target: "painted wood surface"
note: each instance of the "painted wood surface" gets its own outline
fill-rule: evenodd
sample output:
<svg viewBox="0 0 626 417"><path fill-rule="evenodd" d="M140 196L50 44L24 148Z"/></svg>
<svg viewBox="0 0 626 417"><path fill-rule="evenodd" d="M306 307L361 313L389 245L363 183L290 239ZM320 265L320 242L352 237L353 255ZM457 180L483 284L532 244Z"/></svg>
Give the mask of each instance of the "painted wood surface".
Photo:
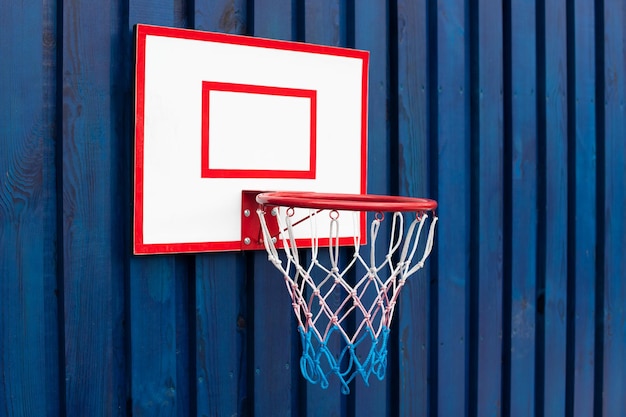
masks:
<svg viewBox="0 0 626 417"><path fill-rule="evenodd" d="M253 371L249 368L251 347L250 340L253 310L247 303L252 299L252 282L246 276L246 261L240 254L232 253L195 256L195 272L190 303L187 309L195 326L190 331L192 343L190 355L196 359L189 365L195 368L195 378L189 379L195 391L195 398L190 398L195 415L247 415L251 402L251 393L247 381ZM208 2L195 2L188 18L194 29L237 34L248 34L247 5L243 0L223 0Z"/></svg>
<svg viewBox="0 0 626 417"><path fill-rule="evenodd" d="M144 0L88 2L73 0L28 5L2 0L0 57L0 416L348 416L483 416L622 415L626 405L626 255L626 188L624 4L605 1L513 1L496 4L483 0L406 1L304 0ZM368 192L438 198L440 220L435 250L427 265L402 291L393 325L386 379L351 383L351 395L342 395L335 380L326 391L305 381L299 373L300 341L283 281L262 252L132 257L131 252L131 184L133 105L134 27L138 22L370 50Z"/></svg>
<svg viewBox="0 0 626 417"><path fill-rule="evenodd" d="M477 110L472 116L472 189L470 199L472 208L470 214L472 232L471 243L475 256L471 262L470 305L470 385L470 412L478 416L498 415L502 401L502 369L501 365L503 337L503 209L504 203L502 190L504 186L503 164L504 134L504 97L503 8L488 1L478 1L475 8L474 35L471 45L472 61L472 104L477 106Z"/></svg>
<svg viewBox="0 0 626 417"><path fill-rule="evenodd" d="M334 46L346 47L348 26L348 19L352 19L352 15L348 16L346 0L310 0L304 2L303 15L303 28L302 40L313 43ZM341 385L338 379L330 379L328 390L321 389L319 385L306 384L300 399L301 403L300 412L304 415L315 415L333 417L345 415L347 407L345 395L341 394ZM338 350L342 348L339 339L330 341L330 347ZM338 308L340 301L336 298L328 300L331 304L331 308ZM321 262L329 265L329 257L327 253L322 253ZM341 254L343 261L347 263L348 251L344 249ZM306 250L306 256L310 256L310 251ZM296 352L297 359L300 352Z"/></svg>
<svg viewBox="0 0 626 417"><path fill-rule="evenodd" d="M59 6L63 24L57 29L62 39L56 44L60 49L58 66L60 79L58 108L57 167L59 200L61 205L58 213L59 237L58 256L62 298L63 360L65 412L70 415L106 416L126 408L127 395L126 366L129 359L125 343L125 273L128 257L125 226L127 213L120 204L126 191L122 175L127 162L121 158L127 139L123 128L124 110L131 110L123 101L128 97L116 82L123 79L124 60L115 58L125 56L122 46L125 28L116 2L89 4L78 1L65 1Z"/></svg>
<svg viewBox="0 0 626 417"><path fill-rule="evenodd" d="M537 226L538 213L537 190L537 95L536 5L530 2L512 0L509 13L510 37L509 90L504 93L509 95L510 105L508 112L508 145L507 160L509 196L508 207L510 213L508 235L508 270L506 274L510 281L506 297L510 297L509 301L508 334L510 350L504 354L510 364L508 394L508 408L511 416L526 416L535 414L537 405L535 393L536 383L536 353L537 269Z"/></svg>
<svg viewBox="0 0 626 417"><path fill-rule="evenodd" d="M383 2L372 0L354 1L354 37L354 47L370 51L369 66L368 117L368 164L367 192L373 194L388 194L390 171L383 168L389 166L390 160L388 104L389 77L388 44L388 5ZM382 381L372 377L367 388L359 377L354 381L354 415L386 415L392 403L388 400L393 393L389 388L389 379ZM385 252L389 245L379 240L376 245L376 251ZM390 234L388 225L383 225L379 232L382 236ZM374 114L385 115L385 117L369 117ZM367 298L365 303L372 303ZM388 375L391 370L387 367Z"/></svg>
<svg viewBox="0 0 626 417"><path fill-rule="evenodd" d="M130 360L132 415L147 416L152 415L177 416L188 410L186 398L189 394L189 388L184 385L185 377L179 380L177 371L190 355L188 349L181 351L178 335L180 328L186 336L190 331L187 320L179 322L177 315L177 295L186 288L189 277L186 259L173 256L160 256L149 259L130 258L128 286L129 319L131 329L137 329L130 334ZM127 32L130 41L134 36L134 24L141 23L178 27L185 26L185 17L180 11L180 2L173 0L155 1L138 1L130 4ZM131 72L135 67L127 63L126 70ZM133 56L134 50L127 50L128 55ZM129 133L133 129L128 125Z"/></svg>
<svg viewBox="0 0 626 417"><path fill-rule="evenodd" d="M626 406L626 398L623 394L626 390L626 350L624 346L626 338L626 268L626 217L623 210L615 211L626 204L626 189L625 185L626 173L626 113L624 107L626 83L623 76L626 72L626 60L624 54L624 44L626 40L626 4L604 4L604 100L605 104L603 121L605 133L602 144L598 151L602 153L601 185L603 193L599 198L602 212L597 214L602 218L603 234L601 245L603 254L602 280L603 284L603 364L604 372L602 384L602 411L605 416L617 416L624 413Z"/></svg>
<svg viewBox="0 0 626 417"><path fill-rule="evenodd" d="M436 262L436 289L431 300L436 306L436 344L436 378L436 402L433 406L439 416L456 416L465 414L467 407L468 371L468 351L469 347L467 317L469 283L470 203L470 188L469 73L468 63L469 29L466 13L466 3L458 0L439 1L435 13L436 25L436 81L431 79L431 88L436 87L436 121L431 119L431 127L436 133L433 156L437 159L435 167L436 177L435 198L439 201L438 214L445 221L438 223L438 232Z"/></svg>
<svg viewBox="0 0 626 417"><path fill-rule="evenodd" d="M567 62L567 21L565 1L544 2L542 29L546 44L541 48L544 55L539 57L544 67L538 69L544 72L540 86L539 109L543 111L545 123L541 123L540 144L538 159L540 166L539 193L539 221L542 241L538 243L541 268L538 272L542 286L538 291L538 320L544 333L538 338L544 346L537 345L541 360L537 370L544 375L538 375L539 387L543 387L539 395L543 395L543 410L537 411L541 416L565 415L567 340L567 296L568 206L568 168Z"/></svg>
<svg viewBox="0 0 626 417"><path fill-rule="evenodd" d="M394 174L398 193L406 196L430 195L429 155L428 102L429 98L428 79L428 34L427 1L408 1L397 1L397 8L390 10L390 27L396 30L389 35L395 40L397 51L397 63L391 58L390 95L391 103L390 116L392 124L392 135L397 134L397 155L391 155L392 161L397 160L398 169ZM398 346L398 415L428 415L430 394L429 383L429 337L433 324L429 319L430 293L429 266L410 278L403 291L402 302L397 310Z"/></svg>
<svg viewBox="0 0 626 417"><path fill-rule="evenodd" d="M56 85L53 11L45 5L31 6L17 3L3 5L0 23L4 29L0 41L1 54L14 59L4 59L0 69L0 136L2 143L0 154L0 233L0 385L4 387L0 396L0 414L20 416L54 414L58 411L59 381L58 320L59 314L56 286L56 212L54 139L55 135L55 93ZM15 26L14 21L23 23Z"/></svg>
<svg viewBox="0 0 626 417"><path fill-rule="evenodd" d="M263 252L250 254L253 271L253 288L254 299L252 304L254 329L253 353L253 415L291 416L299 414L299 380L295 377L299 370L299 357L294 355L299 338L291 304L287 295L283 278L276 274L276 270L267 260L267 254ZM294 30L297 11L294 3L289 0L254 0L254 28L252 33L256 36L286 40L295 40L296 35Z"/></svg>
<svg viewBox="0 0 626 417"><path fill-rule="evenodd" d="M597 150L598 124L596 118L597 87L595 62L596 52L595 40L596 30L594 5L585 1L576 1L570 12L571 30L575 33L567 39L573 46L568 68L568 80L573 89L568 89L570 104L574 95L573 104L568 108L570 145L570 176L569 209L573 214L568 224L573 255L568 256L569 277L574 277L574 282L569 283L571 289L568 293L568 325L570 357L570 376L568 380L572 385L568 392L567 411L571 414L579 417L592 415L594 410L594 402L598 393L595 389L594 378L595 367L601 365L594 362L596 335L596 285L597 267L595 263L598 231L596 229L597 221Z"/></svg>

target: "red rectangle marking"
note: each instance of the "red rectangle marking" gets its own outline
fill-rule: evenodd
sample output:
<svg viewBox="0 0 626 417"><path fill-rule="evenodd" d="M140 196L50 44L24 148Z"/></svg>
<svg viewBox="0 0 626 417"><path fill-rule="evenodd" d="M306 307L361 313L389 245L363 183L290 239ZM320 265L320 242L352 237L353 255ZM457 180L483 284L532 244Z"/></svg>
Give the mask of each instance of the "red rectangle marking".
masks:
<svg viewBox="0 0 626 417"><path fill-rule="evenodd" d="M202 107L201 174L202 178L278 178L311 179L316 178L316 142L317 92L313 90L231 83L207 81L203 81L202 90ZM310 100L310 123L309 154L309 170L291 170L243 169L233 169L211 168L210 163L210 140L209 127L211 122L209 117L210 105L210 91L217 91L291 97L304 98Z"/></svg>

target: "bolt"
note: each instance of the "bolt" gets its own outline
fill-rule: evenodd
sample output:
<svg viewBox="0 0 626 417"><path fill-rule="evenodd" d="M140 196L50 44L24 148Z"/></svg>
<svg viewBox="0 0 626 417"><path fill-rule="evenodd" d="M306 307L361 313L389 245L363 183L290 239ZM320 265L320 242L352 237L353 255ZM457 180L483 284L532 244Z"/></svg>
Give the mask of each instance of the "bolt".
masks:
<svg viewBox="0 0 626 417"><path fill-rule="evenodd" d="M250 211L249 209L245 209L244 211L244 215L245 217L249 217L250 215Z"/></svg>
<svg viewBox="0 0 626 417"><path fill-rule="evenodd" d="M248 237L247 236L244 240L244 244L246 245L250 245L251 241L252 240Z"/></svg>

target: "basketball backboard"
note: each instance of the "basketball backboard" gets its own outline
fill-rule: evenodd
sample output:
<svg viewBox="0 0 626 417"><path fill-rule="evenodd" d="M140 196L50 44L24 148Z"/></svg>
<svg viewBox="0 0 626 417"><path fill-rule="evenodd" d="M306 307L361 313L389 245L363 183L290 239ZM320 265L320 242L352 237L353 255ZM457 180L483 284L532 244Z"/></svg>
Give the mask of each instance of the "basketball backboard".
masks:
<svg viewBox="0 0 626 417"><path fill-rule="evenodd" d="M136 32L135 149L134 174L134 254L146 254L242 250L242 192L246 190L280 191L301 191L366 194L367 140L367 91L368 53L364 51L292 42L145 25L137 25ZM365 230L365 213L357 226L346 226L341 232L347 239L355 235L354 227Z"/></svg>

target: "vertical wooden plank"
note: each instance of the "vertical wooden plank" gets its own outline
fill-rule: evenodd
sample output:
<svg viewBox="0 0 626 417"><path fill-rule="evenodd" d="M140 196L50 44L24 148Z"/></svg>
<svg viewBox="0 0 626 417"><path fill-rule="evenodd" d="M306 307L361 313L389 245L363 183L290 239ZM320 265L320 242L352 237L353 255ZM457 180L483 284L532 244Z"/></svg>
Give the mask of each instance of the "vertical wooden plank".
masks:
<svg viewBox="0 0 626 417"><path fill-rule="evenodd" d="M259 252L252 255L254 287L254 343L253 350L254 360L253 367L254 377L253 409L254 415L281 416L298 415L297 404L293 407L298 390L292 381L301 381L300 375L296 378L294 374L299 373L299 362L292 357L292 352L295 348L294 344L299 343L299 338L293 317L293 311L285 288L283 279L275 268L268 262L266 253ZM254 35L274 39L293 40L295 11L291 0L254 0Z"/></svg>
<svg viewBox="0 0 626 417"><path fill-rule="evenodd" d="M175 339L176 382L174 387L176 398L175 403L177 416L196 415L196 409L194 405L196 393L193 368L194 364L194 339L193 298L195 289L190 283L189 279L178 279L178 277L191 277L191 263L189 257L183 257L177 262L174 276L176 280L174 284L175 292L174 296L175 322L176 326L174 331Z"/></svg>
<svg viewBox="0 0 626 417"><path fill-rule="evenodd" d="M267 0L254 0L253 10L254 14L253 18L254 36L267 37L272 39L291 40L295 40L295 2L284 0L277 0L273 1Z"/></svg>
<svg viewBox="0 0 626 417"><path fill-rule="evenodd" d="M474 145L478 147L474 160L479 165L473 168L478 176L477 187L478 195L473 198L477 203L474 228L476 247L471 249L477 261L475 281L477 298L471 301L476 304L476 346L476 385L475 412L477 416L499 415L501 411L501 392L502 374L501 370L502 342L503 202L503 141L504 135L503 112L503 12L501 3L494 3L487 0L479 0L478 7L477 50L472 52L478 63L477 90L472 94L478 94L478 127Z"/></svg>
<svg viewBox="0 0 626 417"><path fill-rule="evenodd" d="M545 97L539 97L545 104L545 179L545 208L545 217L542 223L545 228L545 273L544 330L544 393L543 415L548 416L565 415L565 405L567 321L567 281L568 277L567 260L568 222L568 154L567 73L567 54L566 0L544 2L545 12L544 28L545 40Z"/></svg>
<svg viewBox="0 0 626 417"><path fill-rule="evenodd" d="M177 261L173 256L144 258L132 262L130 289L131 347L130 355L131 367L131 388L133 415L145 416L152 415L176 416L179 397L177 377L177 352L176 291L175 280L185 278L183 273L177 273ZM181 401L187 400L181 397Z"/></svg>
<svg viewBox="0 0 626 417"><path fill-rule="evenodd" d="M59 135L59 117L58 98L59 94L58 59L59 54L57 42L58 36L58 7L56 3L45 1L43 12L43 104L45 111L43 141L44 163L42 172L44 188L43 197L45 202L44 215L43 247L44 263L44 292L45 316L44 323L46 335L45 348L46 365L44 376L46 383L47 416L52 417L59 415L65 410L63 382L64 375L62 371L63 338L62 329L63 318L60 313L62 310L60 298L62 291L58 274L59 256L59 232L58 223L59 217L58 202L61 198L57 193L58 175L57 170ZM32 53L32 48L25 48Z"/></svg>
<svg viewBox="0 0 626 417"><path fill-rule="evenodd" d="M389 82L388 19L388 7L385 2L366 0L354 2L354 40L356 48L370 51L368 103L368 176L367 192L374 194L388 194L390 187L390 161L388 103ZM385 380L380 381L376 378L369 378L369 388L365 386L361 378L356 378L354 386L354 415L373 415L382 416L387 415L389 406L388 387L392 376L387 368ZM381 238L379 252L384 253L387 248ZM381 229L380 236L388 235L387 231ZM395 355L392 351L388 355Z"/></svg>
<svg viewBox="0 0 626 417"><path fill-rule="evenodd" d="M511 251L511 260L510 271L511 287L510 346L510 416L526 416L533 415L535 402L535 348L536 284L537 262L536 252L537 234L537 153L536 76L536 12L534 2L515 0L510 4L511 28L511 75L511 133L511 159L510 163L511 173L511 223L510 227Z"/></svg>
<svg viewBox="0 0 626 417"><path fill-rule="evenodd" d="M437 13L437 101L438 173L437 198L439 202L438 215L442 221L438 223L437 294L438 315L437 366L437 416L460 416L465 414L467 407L467 356L468 348L467 309L466 300L468 288L470 247L469 242L470 180L469 161L469 108L467 46L469 42L469 31L466 25L466 13L465 2L460 0L447 0L438 2Z"/></svg>
<svg viewBox="0 0 626 417"><path fill-rule="evenodd" d="M196 359L197 415L246 415L246 402L248 394L246 390L246 375L250 370L246 368L246 335L249 322L245 306L246 290L243 283L245 258L242 254L200 255L196 260L196 296L195 300L196 328Z"/></svg>
<svg viewBox="0 0 626 417"><path fill-rule="evenodd" d="M597 191L596 186L596 86L595 56L596 50L594 45L595 29L595 12L593 3L585 0L575 0L574 5L574 18L573 22L574 48L570 49L574 56L575 130L574 146L575 158L575 195L573 200L575 205L575 237L574 262L570 265L574 267L575 285L574 312L574 374L572 406L573 415L577 417L593 415L594 388L595 292L596 264L595 258L597 237L596 226L597 217L596 208Z"/></svg>
<svg viewBox="0 0 626 417"><path fill-rule="evenodd" d="M185 300L179 293L185 291L188 280L188 272L183 257L169 256L152 256L132 257L130 261L129 278L130 362L132 409L134 415L177 415L179 410L186 410L189 402L189 390L186 377L179 381L177 369L185 364L184 357L188 356L188 351L181 352L179 332L183 331L183 338L188 337L188 321L179 322L177 315L177 300ZM129 46L132 50L134 64L134 43L133 28L138 23L181 27L184 23L184 16L181 12L183 0L164 0L156 1L133 0L129 5ZM135 66L129 66L129 70L133 70Z"/></svg>
<svg viewBox="0 0 626 417"><path fill-rule="evenodd" d="M120 173L126 162L119 159L127 140L116 128L118 118L124 118L117 112L120 103L114 100L120 93L115 87L116 76L122 63L119 57L124 56L120 43L121 26L116 2L90 3L69 0L62 3L61 10L63 20L62 87L62 147L61 151L62 173L62 220L63 246L62 251L64 294L65 366L65 398L67 415L88 415L93 416L124 415L126 408L125 360L123 351L124 329L124 282L125 242L124 219L118 198L125 193L120 184Z"/></svg>
<svg viewBox="0 0 626 417"><path fill-rule="evenodd" d="M304 20L305 42L325 45L345 47L347 30L346 0L304 0Z"/></svg>
<svg viewBox="0 0 626 417"><path fill-rule="evenodd" d="M335 46L346 46L347 17L345 0L304 0L304 42ZM305 382L306 392L306 401L304 405L307 417L338 417L342 415L345 397L341 392L341 385L338 378L329 378L329 386L324 390L317 383L316 385ZM334 339L329 342L329 348L334 349L337 353L341 348L339 339ZM325 265L330 265L327 252L322 250L319 256L320 262ZM300 370L296 366L292 372L296 373L301 380ZM308 249L305 256L310 259L311 253ZM298 342L298 355L303 347ZM342 255L345 260L347 253L342 250ZM333 308L339 305L338 300Z"/></svg>
<svg viewBox="0 0 626 417"><path fill-rule="evenodd" d="M399 0L397 4L397 15L389 17L396 20L397 33L389 36L397 36L397 75L398 163L399 194L416 197L429 197L428 181L430 172L427 113L428 59L427 7L425 1ZM428 364L429 294L429 268L420 271L408 281L403 290L402 299L397 309L398 320L394 322L399 330L399 404L398 411L400 416L427 416L429 408Z"/></svg>
<svg viewBox="0 0 626 417"><path fill-rule="evenodd" d="M196 1L194 4L194 13L193 20L195 29L218 32L236 34L245 34L247 29L247 23L246 19L247 13L247 4L246 0L217 0L215 1Z"/></svg>
<svg viewBox="0 0 626 417"><path fill-rule="evenodd" d="M624 106L626 84L623 76L626 72L626 61L624 53L626 38L626 5L621 2L606 2L604 6L604 55L605 59L604 78L605 116L604 159L604 224L603 237L605 258L601 260L604 264L604 331L603 416L618 416L623 414L626 409L626 371L626 307L624 301L626 297L626 258L625 254L626 242L626 177L626 116Z"/></svg>
<svg viewBox="0 0 626 417"><path fill-rule="evenodd" d="M293 382L298 381L303 382L300 375L299 362L292 357L293 343L299 343L296 327L292 317L293 313L285 287L281 276L263 254L254 254L254 344L253 348L254 352L253 374L254 382L253 405L254 415L289 416L295 416L299 414L293 406L293 399L297 393L297 387ZM299 375L295 379L294 374Z"/></svg>
<svg viewBox="0 0 626 417"><path fill-rule="evenodd" d="M247 415L249 398L252 393L247 392L247 379L252 374L251 363L247 362L248 350L252 348L246 345L252 313L246 306L247 292L253 290L246 285L245 256L233 253L196 255L195 280L195 310L196 330L195 363L197 399L196 399L197 415ZM208 2L195 2L193 21L195 29L238 34L246 34L247 22L246 0L220 0Z"/></svg>
<svg viewBox="0 0 626 417"><path fill-rule="evenodd" d="M59 385L58 342L56 283L56 210L54 157L56 66L55 24L53 11L49 4L28 5L17 2L10 2L3 5L0 21L3 33L0 37L0 55L4 58L0 70L0 133L2 148L0 158L0 347L0 415L21 416L39 415L60 416L61 404Z"/></svg>

